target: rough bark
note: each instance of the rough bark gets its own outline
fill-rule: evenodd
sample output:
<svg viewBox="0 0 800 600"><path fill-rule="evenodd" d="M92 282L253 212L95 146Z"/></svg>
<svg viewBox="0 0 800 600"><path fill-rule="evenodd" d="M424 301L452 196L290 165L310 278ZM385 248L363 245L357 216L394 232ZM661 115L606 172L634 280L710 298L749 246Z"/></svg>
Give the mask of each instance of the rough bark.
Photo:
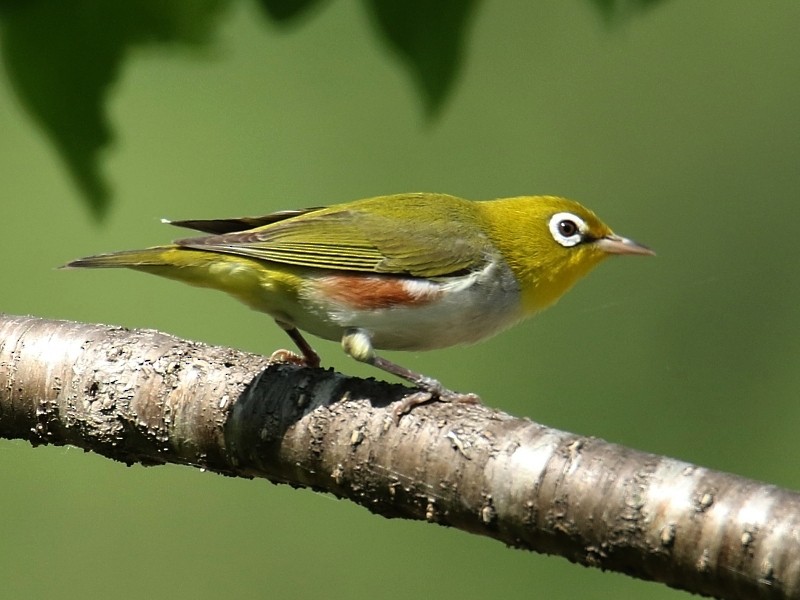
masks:
<svg viewBox="0 0 800 600"><path fill-rule="evenodd" d="M327 370L272 364L265 357L186 341L153 331L4 316L0 318L0 437L28 439L32 444L72 444L127 463L183 463L234 476L258 477L326 491L388 517L421 519L492 537L514 547L560 555L584 565L613 570L697 593L731 599L800 598L800 495L765 484L549 428L484 407L434 403L416 408L395 426L390 405L405 393L401 386L349 378Z"/></svg>

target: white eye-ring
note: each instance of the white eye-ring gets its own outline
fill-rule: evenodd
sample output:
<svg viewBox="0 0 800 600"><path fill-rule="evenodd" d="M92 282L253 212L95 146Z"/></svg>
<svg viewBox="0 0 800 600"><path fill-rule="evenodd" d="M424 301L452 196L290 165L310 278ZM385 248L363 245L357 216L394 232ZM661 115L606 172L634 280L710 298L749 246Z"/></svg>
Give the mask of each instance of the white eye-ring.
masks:
<svg viewBox="0 0 800 600"><path fill-rule="evenodd" d="M572 247L582 242L585 234L588 229L584 220L574 214L567 212L561 212L552 216L549 221L549 229L554 239L561 245L565 247Z"/></svg>

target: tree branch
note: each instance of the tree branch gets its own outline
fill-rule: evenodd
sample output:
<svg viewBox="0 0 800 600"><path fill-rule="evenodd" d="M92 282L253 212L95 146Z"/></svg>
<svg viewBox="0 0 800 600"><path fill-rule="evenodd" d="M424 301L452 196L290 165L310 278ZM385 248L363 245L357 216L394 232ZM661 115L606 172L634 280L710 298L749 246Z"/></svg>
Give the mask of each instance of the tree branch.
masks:
<svg viewBox="0 0 800 600"><path fill-rule="evenodd" d="M28 439L32 444L72 444L127 463L160 464L170 462L192 465L234 476L256 477L330 492L385 516L426 520L495 538L514 547L564 556L575 563L617 571L697 593L731 599L800 598L800 495L765 484L549 428L484 407L438 403L417 407L395 426L390 405L404 394L401 386L349 378L330 371L269 363L264 357L178 339L158 332L0 315L0 437Z"/></svg>

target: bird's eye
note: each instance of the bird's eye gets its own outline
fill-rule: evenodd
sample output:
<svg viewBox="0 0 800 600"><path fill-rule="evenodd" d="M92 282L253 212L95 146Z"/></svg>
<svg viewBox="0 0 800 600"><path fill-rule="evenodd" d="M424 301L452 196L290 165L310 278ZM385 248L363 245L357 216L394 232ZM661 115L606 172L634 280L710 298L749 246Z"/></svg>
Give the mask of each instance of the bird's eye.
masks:
<svg viewBox="0 0 800 600"><path fill-rule="evenodd" d="M550 232L556 242L565 247L572 247L580 243L583 239L584 232L587 230L587 225L581 218L571 213L557 213L550 218L549 225Z"/></svg>
<svg viewBox="0 0 800 600"><path fill-rule="evenodd" d="M578 228L576 224L571 220L566 219L559 221L558 226L559 233L564 237L570 237L578 232Z"/></svg>

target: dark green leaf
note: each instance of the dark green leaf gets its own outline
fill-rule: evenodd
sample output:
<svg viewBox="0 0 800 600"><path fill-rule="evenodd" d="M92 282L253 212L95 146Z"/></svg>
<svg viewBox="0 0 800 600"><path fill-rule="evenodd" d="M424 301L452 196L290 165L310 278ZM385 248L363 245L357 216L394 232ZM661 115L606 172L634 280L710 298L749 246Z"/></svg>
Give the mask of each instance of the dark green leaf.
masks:
<svg viewBox="0 0 800 600"><path fill-rule="evenodd" d="M110 144L113 138L107 119L104 104L111 86L117 78L126 52L134 45L154 42L167 43L176 42L198 44L206 40L212 22L229 0L57 0L1 0L0 5L0 38L4 62L15 91L27 109L54 143L95 214L99 216L107 209L110 191L99 170L98 157Z"/></svg>
<svg viewBox="0 0 800 600"><path fill-rule="evenodd" d="M259 0L259 3L271 19L280 22L290 21L298 17L303 13L308 11L313 5L320 3L320 0Z"/></svg>
<svg viewBox="0 0 800 600"><path fill-rule="evenodd" d="M428 110L431 114L439 109L453 86L462 60L463 48L470 17L474 12L479 0L408 0L401 2L394 0L367 0L366 4L388 42L410 69L424 96Z"/></svg>

